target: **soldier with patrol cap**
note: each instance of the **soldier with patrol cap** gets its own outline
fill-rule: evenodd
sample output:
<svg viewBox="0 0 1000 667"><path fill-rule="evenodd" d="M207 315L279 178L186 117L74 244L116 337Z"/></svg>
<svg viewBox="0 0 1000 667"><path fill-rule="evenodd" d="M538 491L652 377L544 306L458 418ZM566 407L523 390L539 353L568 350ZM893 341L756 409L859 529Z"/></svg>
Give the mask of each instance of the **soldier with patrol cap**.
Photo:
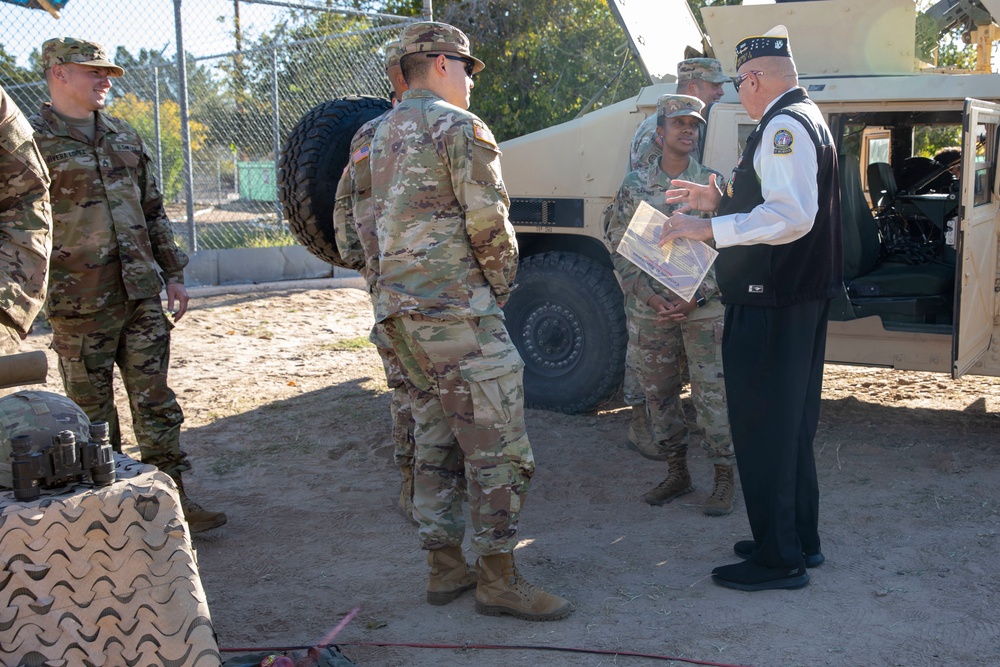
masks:
<svg viewBox="0 0 1000 667"><path fill-rule="evenodd" d="M690 58L680 62L677 67L677 94L689 95L700 99L706 107L704 117L708 115L707 108L723 97L723 84L732 80L723 73L721 63L717 60L709 58ZM634 170L656 161L662 153L662 147L657 138L657 123L655 113L641 123L634 136L630 147L629 170ZM699 137L698 144L691 156L700 161L704 136L703 131Z"/></svg>
<svg viewBox="0 0 1000 667"><path fill-rule="evenodd" d="M48 272L48 262L51 249L51 209L49 197L49 173L33 139L31 125L5 91L0 86L0 355L13 353L27 334L44 301Z"/></svg>
<svg viewBox="0 0 1000 667"><path fill-rule="evenodd" d="M374 309L378 301L377 281L379 274L378 244L371 202L371 174L369 157L371 140L385 113L361 126L352 139L349 162L338 184L333 215L338 252L348 267L359 271L365 279ZM376 322L369 336L383 363L387 385L392 391L391 412L395 462L401 474L398 504L400 510L409 521L416 523L413 507L413 475L414 425L409 396L400 362L385 331L385 323ZM385 71L393 87L396 101L408 88L401 72L398 40L385 45Z"/></svg>
<svg viewBox="0 0 1000 667"><path fill-rule="evenodd" d="M703 114L707 119L708 107L723 96L722 84L731 80L723 74L720 61L708 58L689 58L678 63L676 93L699 98L705 106ZM633 368L636 351L628 348L626 358L626 368L624 384L624 397L626 404L632 406L632 417L626 440L629 447L638 451L648 458L648 452L657 446L652 438L642 391L636 380ZM628 171L636 171L659 161L663 151L658 132L658 116L654 112L640 124L631 142ZM705 133L702 125L695 149L690 156L700 162Z"/></svg>
<svg viewBox="0 0 1000 667"><path fill-rule="evenodd" d="M205 510L186 496L181 475L192 467L178 443L184 414L167 382L171 322L165 314L159 296L165 280L168 305L176 322L184 315L188 302L183 270L189 259L176 245L150 165L150 157L138 133L124 121L103 112L111 79L124 75L124 70L110 62L101 44L62 36L43 43L41 60L51 97L30 120L52 178L53 250L46 308L66 394L83 409L91 421L108 421L114 448L121 452L121 437L112 387L114 366L119 366L130 404L134 431L143 462L154 465L177 482L185 517L193 533L224 525L226 514Z"/></svg>
<svg viewBox="0 0 1000 667"><path fill-rule="evenodd" d="M721 354L723 308L714 272L711 268L693 300L687 303L616 251L612 256L625 299L630 349L634 351L633 366L645 402L652 438L645 457L668 462L668 478L642 497L650 505L661 505L694 490L687 464L687 450L691 437L681 404L681 354L686 353L691 383L691 392L706 454L715 471L714 487L703 508L707 515L724 515L732 512L734 492L734 457L729 429ZM678 206L667 204L664 198L673 178L708 184L711 176L721 179L721 175L691 158L703 120L700 112L705 105L698 98L668 93L657 100L658 135L664 151L657 162L628 173L615 199L615 208L609 228L609 241L616 249L641 201L668 215Z"/></svg>
<svg viewBox="0 0 1000 667"><path fill-rule="evenodd" d="M411 395L416 440L414 504L420 524L419 534L430 568L426 599L433 604L446 604L474 587L477 611L490 615L508 614L528 620L555 620L572 612L571 604L524 581L513 559L521 509L535 463L524 425L522 362L504 326L501 307L511 292L518 256L513 229L507 217L509 200L501 175L499 150L490 129L468 109L473 76L485 66L472 56L467 35L450 25L423 21L405 27L400 39L401 67L410 90L378 126L371 144L372 197L379 248L377 321L383 322L415 390ZM467 491L473 525L472 548L479 557L473 572L461 552L464 532L462 501Z"/></svg>

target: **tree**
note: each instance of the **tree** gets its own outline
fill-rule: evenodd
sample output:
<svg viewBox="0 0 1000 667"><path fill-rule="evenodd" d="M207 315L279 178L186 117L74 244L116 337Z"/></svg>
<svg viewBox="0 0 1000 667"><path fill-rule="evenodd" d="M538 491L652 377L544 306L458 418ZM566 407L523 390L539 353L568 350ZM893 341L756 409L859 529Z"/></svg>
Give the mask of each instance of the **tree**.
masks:
<svg viewBox="0 0 1000 667"><path fill-rule="evenodd" d="M14 100L23 113L30 115L36 111L42 102L48 98L48 90L41 76L31 69L18 66L15 57L8 52L3 44L0 44L0 83L9 96Z"/></svg>

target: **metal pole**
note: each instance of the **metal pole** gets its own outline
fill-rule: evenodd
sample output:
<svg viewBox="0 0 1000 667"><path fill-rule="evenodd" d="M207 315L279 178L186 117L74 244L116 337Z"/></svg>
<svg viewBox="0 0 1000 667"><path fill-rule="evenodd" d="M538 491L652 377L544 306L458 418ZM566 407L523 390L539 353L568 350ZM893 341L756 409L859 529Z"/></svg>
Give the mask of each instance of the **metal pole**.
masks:
<svg viewBox="0 0 1000 667"><path fill-rule="evenodd" d="M181 131L184 166L184 181L188 230L188 248L192 254L198 251L195 224L193 190L193 176L186 75L186 57L183 45L183 27L181 13L181 6L182 0L174 0L176 42L177 50L176 61L178 72L178 81Z"/></svg>
<svg viewBox="0 0 1000 667"><path fill-rule="evenodd" d="M423 0L423 18L428 21L433 21L433 11L432 4L433 0Z"/></svg>
<svg viewBox="0 0 1000 667"><path fill-rule="evenodd" d="M277 47L271 49L272 100L273 122L273 140L274 162L275 169L274 173L276 179L278 174L280 155L280 121L278 101L278 74ZM282 218L281 206L280 202L276 202L277 212L277 219L279 223Z"/></svg>
<svg viewBox="0 0 1000 667"><path fill-rule="evenodd" d="M160 115L159 78L159 67L154 65L153 69L154 125L157 178L161 190L165 188L165 184L163 179L162 160L161 124Z"/></svg>

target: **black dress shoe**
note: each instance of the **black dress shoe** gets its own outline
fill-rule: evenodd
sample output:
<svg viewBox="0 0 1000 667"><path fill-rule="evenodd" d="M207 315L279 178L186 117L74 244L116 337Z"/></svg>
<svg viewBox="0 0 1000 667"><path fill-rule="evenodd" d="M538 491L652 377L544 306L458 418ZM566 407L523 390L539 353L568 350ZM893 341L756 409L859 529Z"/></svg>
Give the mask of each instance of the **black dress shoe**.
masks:
<svg viewBox="0 0 1000 667"><path fill-rule="evenodd" d="M735 543L733 548L736 555L742 559L746 560L752 557L756 549L756 543L752 540L743 540ZM804 553L803 555L806 568L814 568L820 565L825 561L825 556L819 551L812 553Z"/></svg>
<svg viewBox="0 0 1000 667"><path fill-rule="evenodd" d="M809 576L806 572L804 567L789 568L767 568L748 561L715 568L712 572L713 582L725 587L745 591L756 591L778 589L797 589L806 586L809 582Z"/></svg>

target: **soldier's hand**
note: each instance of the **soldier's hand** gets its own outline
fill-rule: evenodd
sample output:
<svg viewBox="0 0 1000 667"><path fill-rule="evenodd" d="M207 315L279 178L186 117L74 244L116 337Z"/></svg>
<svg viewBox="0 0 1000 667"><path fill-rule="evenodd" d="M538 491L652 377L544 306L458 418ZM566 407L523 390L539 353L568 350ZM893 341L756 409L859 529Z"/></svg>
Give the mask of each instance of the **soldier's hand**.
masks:
<svg viewBox="0 0 1000 667"><path fill-rule="evenodd" d="M699 184L679 179L675 179L671 181L672 188L665 193L665 203L669 205L682 204L676 211L681 213L693 210L708 212L716 211L721 202L722 194L717 182L716 174L710 174L708 185Z"/></svg>
<svg viewBox="0 0 1000 667"><path fill-rule="evenodd" d="M669 311L670 307L670 302L661 295L655 294L647 300L647 304L649 307L656 311L659 319L663 318Z"/></svg>
<svg viewBox="0 0 1000 667"><path fill-rule="evenodd" d="M178 322L185 313L187 309L189 298L188 292L183 284L177 283L171 283L166 286L167 302L167 308L173 315L174 322Z"/></svg>
<svg viewBox="0 0 1000 667"><path fill-rule="evenodd" d="M668 301L668 307L664 310L660 311L658 317L658 321L663 322L678 322L685 321L688 314L694 311L697 307L697 302L693 299L690 301L685 301L678 299Z"/></svg>

